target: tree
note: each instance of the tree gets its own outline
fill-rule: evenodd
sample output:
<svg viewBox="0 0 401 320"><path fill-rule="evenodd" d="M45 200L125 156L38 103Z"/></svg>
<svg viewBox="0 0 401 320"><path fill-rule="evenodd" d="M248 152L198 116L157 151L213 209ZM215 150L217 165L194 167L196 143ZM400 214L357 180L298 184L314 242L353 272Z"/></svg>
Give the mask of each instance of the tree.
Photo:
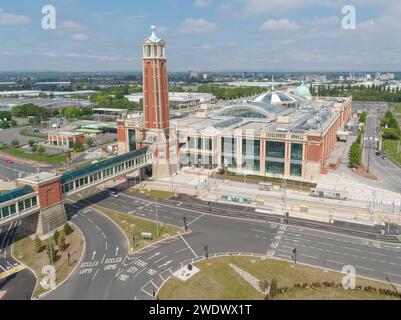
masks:
<svg viewBox="0 0 401 320"><path fill-rule="evenodd" d="M29 146L32 148L36 143L36 141L32 139L31 138L28 142Z"/></svg>
<svg viewBox="0 0 401 320"><path fill-rule="evenodd" d="M76 139L73 145L73 149L75 152L79 152L82 151L83 147L82 141L80 139Z"/></svg>
<svg viewBox="0 0 401 320"><path fill-rule="evenodd" d="M351 145L351 147L349 153L349 166L353 168L359 167L361 163L361 152L360 145L355 142Z"/></svg>
<svg viewBox="0 0 401 320"><path fill-rule="evenodd" d="M94 144L95 144L93 139L91 138L87 138L89 139L86 139L85 143L90 147L94 146Z"/></svg>
<svg viewBox="0 0 401 320"><path fill-rule="evenodd" d="M48 98L48 95L46 93L40 92L42 93L39 93L38 97L40 98L44 98L44 99Z"/></svg>
<svg viewBox="0 0 401 320"><path fill-rule="evenodd" d="M16 148L20 146L20 144L19 140L15 139L11 141L11 146L14 148Z"/></svg>
<svg viewBox="0 0 401 320"><path fill-rule="evenodd" d="M59 245L59 242L60 234L58 230L56 230L53 235L53 239L56 245Z"/></svg>
<svg viewBox="0 0 401 320"><path fill-rule="evenodd" d="M36 144L32 146L31 149L32 152L35 153L38 151L38 147Z"/></svg>
<svg viewBox="0 0 401 320"><path fill-rule="evenodd" d="M47 244L46 249L47 255L49 259L50 263L52 263L52 264L56 261L56 257L57 253L53 246L53 245L50 240L50 243Z"/></svg>
<svg viewBox="0 0 401 320"><path fill-rule="evenodd" d="M37 147L37 151L39 154L43 154L45 151L45 147L41 145Z"/></svg>
<svg viewBox="0 0 401 320"><path fill-rule="evenodd" d="M34 239L34 251L37 253L41 252L43 248L41 239L37 236Z"/></svg>
<svg viewBox="0 0 401 320"><path fill-rule="evenodd" d="M69 223L66 223L63 228L64 234L67 236L73 232L73 230Z"/></svg>
<svg viewBox="0 0 401 320"><path fill-rule="evenodd" d="M60 250L63 251L66 249L66 240L64 234L61 234L59 238L58 243Z"/></svg>
<svg viewBox="0 0 401 320"><path fill-rule="evenodd" d="M273 298L277 295L277 291L278 287L277 285L277 281L274 277L274 279L272 279L270 287L270 297Z"/></svg>

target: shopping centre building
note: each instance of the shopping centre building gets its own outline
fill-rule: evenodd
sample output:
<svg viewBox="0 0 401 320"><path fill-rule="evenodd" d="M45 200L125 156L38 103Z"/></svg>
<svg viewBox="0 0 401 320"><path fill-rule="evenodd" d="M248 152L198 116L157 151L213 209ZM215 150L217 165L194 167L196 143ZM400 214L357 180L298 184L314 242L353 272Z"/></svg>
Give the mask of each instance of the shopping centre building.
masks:
<svg viewBox="0 0 401 320"><path fill-rule="evenodd" d="M218 110L197 112L180 119L168 120L169 104L165 101L167 84L159 84L160 79L167 81L166 77L157 74L165 71L166 62L164 42L153 35L144 41L144 72L149 72L144 78L144 114L129 115L125 118L117 120L119 154L152 145L154 149L155 160L162 158L170 163L170 175L184 167L193 166L216 170L223 169L242 175L253 175L282 178L307 182L315 182L322 173L326 173L329 165L328 159L337 141L337 133L342 130L352 116L352 97L334 98L312 97L307 86L303 84L292 90L278 91L273 84L269 91L254 98L234 103L229 103ZM164 132L168 147L154 136L151 140L153 128L148 124L148 118L157 119L157 128ZM152 52L162 52L162 56L152 57ZM151 72L147 68L156 63ZM162 68L157 67L156 61ZM148 49L149 46L156 49Z"/></svg>

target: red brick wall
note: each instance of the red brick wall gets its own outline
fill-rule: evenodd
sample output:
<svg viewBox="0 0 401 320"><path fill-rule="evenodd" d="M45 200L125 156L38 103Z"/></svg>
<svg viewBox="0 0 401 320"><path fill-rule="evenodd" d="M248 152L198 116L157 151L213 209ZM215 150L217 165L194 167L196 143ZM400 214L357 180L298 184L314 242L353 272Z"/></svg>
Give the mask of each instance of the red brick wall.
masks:
<svg viewBox="0 0 401 320"><path fill-rule="evenodd" d="M59 181L55 181L46 185L38 186L40 187L34 186L31 187L38 193L38 201L41 209L43 209L58 203L62 201L61 185Z"/></svg>
<svg viewBox="0 0 401 320"><path fill-rule="evenodd" d="M127 140L127 133L125 128L125 124L124 120L117 120L117 140L120 142L126 142Z"/></svg>

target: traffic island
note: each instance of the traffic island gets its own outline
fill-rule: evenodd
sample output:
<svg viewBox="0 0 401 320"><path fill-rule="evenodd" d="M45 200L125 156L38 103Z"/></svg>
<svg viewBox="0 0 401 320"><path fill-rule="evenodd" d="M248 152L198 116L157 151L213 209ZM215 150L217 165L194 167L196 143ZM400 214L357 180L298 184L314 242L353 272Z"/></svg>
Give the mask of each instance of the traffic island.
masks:
<svg viewBox="0 0 401 320"><path fill-rule="evenodd" d="M79 262L84 250L84 238L81 232L77 227L67 224L60 230L56 230L50 237L41 239L34 234L29 236L17 232L12 248L13 257L21 263L25 265L34 273L37 280L34 292L32 297L37 298L43 294L48 292L58 286L70 276ZM49 274L50 270L49 266L55 269L55 281L53 284Z"/></svg>
<svg viewBox="0 0 401 320"><path fill-rule="evenodd" d="M159 300L261 300L265 299L274 300L375 300L400 299L399 294L389 284L357 277L355 290L347 290L342 287L343 274L322 269L275 259L267 259L263 257L227 256L200 261L194 264L200 271L184 282L173 275L162 287L158 293ZM258 287L255 287L255 279L258 279Z"/></svg>
<svg viewBox="0 0 401 320"><path fill-rule="evenodd" d="M147 189L132 188L128 190L131 192L136 193L153 198L161 199L162 200L166 200L170 199L173 195L173 193L168 191L157 190Z"/></svg>
<svg viewBox="0 0 401 320"><path fill-rule="evenodd" d="M98 205L91 205L92 208L104 214L109 218L122 230L129 242L130 253L137 251L151 244L169 237L184 233L185 229L173 225L162 223L161 222L157 223L155 221L144 218L141 218L124 213L114 210L105 208Z"/></svg>

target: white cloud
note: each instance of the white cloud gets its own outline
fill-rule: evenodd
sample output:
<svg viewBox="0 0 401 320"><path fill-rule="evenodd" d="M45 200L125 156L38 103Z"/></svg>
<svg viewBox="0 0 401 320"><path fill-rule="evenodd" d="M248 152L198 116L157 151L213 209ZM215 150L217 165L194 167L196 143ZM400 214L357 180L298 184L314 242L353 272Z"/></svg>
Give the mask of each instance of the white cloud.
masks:
<svg viewBox="0 0 401 320"><path fill-rule="evenodd" d="M260 27L261 30L266 31L294 31L298 29L299 27L297 23L296 22L292 22L287 19L273 20L275 19L269 19L264 22Z"/></svg>
<svg viewBox="0 0 401 320"><path fill-rule="evenodd" d="M84 33L76 33L78 34L73 34L72 37L72 39L80 41L84 41L88 39L90 37L86 34Z"/></svg>
<svg viewBox="0 0 401 320"><path fill-rule="evenodd" d="M91 59L101 61L114 61L116 60L114 57L105 55L84 54L76 53L68 53L64 55L66 56L64 57L70 58L87 59Z"/></svg>
<svg viewBox="0 0 401 320"><path fill-rule="evenodd" d="M194 2L194 6L198 8L200 8L209 7L213 2L213 0L195 0Z"/></svg>
<svg viewBox="0 0 401 320"><path fill-rule="evenodd" d="M29 17L23 16L13 15L15 14L5 12L3 9L0 9L0 25L24 25L29 24L31 23L31 19Z"/></svg>
<svg viewBox="0 0 401 320"><path fill-rule="evenodd" d="M206 50L210 50L214 47L213 46L208 44L205 44L201 46L201 49Z"/></svg>
<svg viewBox="0 0 401 320"><path fill-rule="evenodd" d="M57 54L49 52L42 54L46 57L51 58L56 58L57 56Z"/></svg>
<svg viewBox="0 0 401 320"><path fill-rule="evenodd" d="M182 22L179 28L179 32L183 34L206 34L215 32L217 30L217 26L215 24L204 19L191 19L189 18Z"/></svg>
<svg viewBox="0 0 401 320"><path fill-rule="evenodd" d="M89 39L89 31L78 22L77 21L69 20L64 20L66 21L62 21L60 25L62 30L63 31L67 33L71 34L71 38L74 40L80 41L84 41Z"/></svg>

